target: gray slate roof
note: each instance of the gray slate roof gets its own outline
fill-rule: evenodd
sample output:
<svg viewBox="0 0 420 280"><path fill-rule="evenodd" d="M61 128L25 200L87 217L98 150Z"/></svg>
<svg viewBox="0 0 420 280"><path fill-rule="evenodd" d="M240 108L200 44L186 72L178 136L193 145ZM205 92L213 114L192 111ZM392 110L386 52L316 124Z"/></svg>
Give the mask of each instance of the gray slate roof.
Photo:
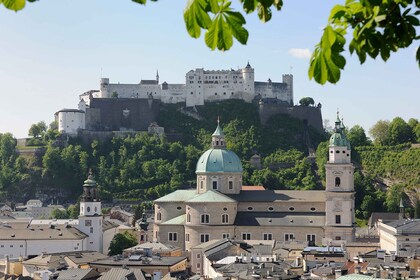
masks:
<svg viewBox="0 0 420 280"><path fill-rule="evenodd" d="M57 280L84 280L97 279L100 275L98 272L92 269L91 269L90 269L68 268L70 269L60 271Z"/></svg>
<svg viewBox="0 0 420 280"><path fill-rule="evenodd" d="M104 273L103 274L98 280L145 280L145 278L143 272L139 269L118 268L112 268L112 269Z"/></svg>
<svg viewBox="0 0 420 280"><path fill-rule="evenodd" d="M58 225L52 228L49 227L49 225L39 225L27 227L29 226L25 223L11 223L0 225L0 240L72 240L70 239L79 240L84 239L88 236L79 230L71 226L67 227L64 225Z"/></svg>
<svg viewBox="0 0 420 280"><path fill-rule="evenodd" d="M311 213L310 215L307 213L302 213L296 212L292 213L288 212L238 212L234 224L237 226L298 226L317 227L325 225L325 213Z"/></svg>
<svg viewBox="0 0 420 280"><path fill-rule="evenodd" d="M283 201L306 202L325 202L325 191L309 190L302 191L292 190L275 190L253 191L242 191L236 195L227 195L236 201L245 202L279 202Z"/></svg>
<svg viewBox="0 0 420 280"><path fill-rule="evenodd" d="M384 223L396 229L398 234L407 235L416 235L420 234L420 219L415 219L411 220L398 220Z"/></svg>

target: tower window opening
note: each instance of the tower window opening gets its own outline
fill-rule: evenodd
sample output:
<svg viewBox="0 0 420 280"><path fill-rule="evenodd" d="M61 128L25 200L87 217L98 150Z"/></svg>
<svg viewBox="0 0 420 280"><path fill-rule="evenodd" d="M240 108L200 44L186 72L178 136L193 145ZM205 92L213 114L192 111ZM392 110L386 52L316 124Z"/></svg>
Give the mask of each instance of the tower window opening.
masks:
<svg viewBox="0 0 420 280"><path fill-rule="evenodd" d="M343 149L342 153L346 153Z"/></svg>
<svg viewBox="0 0 420 280"><path fill-rule="evenodd" d="M338 149L336 152L337 153L339 153Z"/></svg>
<svg viewBox="0 0 420 280"><path fill-rule="evenodd" d="M229 190L232 190L233 188L233 181L229 180L228 182L228 186Z"/></svg>
<svg viewBox="0 0 420 280"><path fill-rule="evenodd" d="M216 181L212 181L212 186L214 190L217 190L218 188L218 182Z"/></svg>
<svg viewBox="0 0 420 280"><path fill-rule="evenodd" d="M342 180L338 177L335 177L335 187L340 187L341 181Z"/></svg>
<svg viewBox="0 0 420 280"><path fill-rule="evenodd" d="M335 216L336 224L341 224L341 215L337 215Z"/></svg>

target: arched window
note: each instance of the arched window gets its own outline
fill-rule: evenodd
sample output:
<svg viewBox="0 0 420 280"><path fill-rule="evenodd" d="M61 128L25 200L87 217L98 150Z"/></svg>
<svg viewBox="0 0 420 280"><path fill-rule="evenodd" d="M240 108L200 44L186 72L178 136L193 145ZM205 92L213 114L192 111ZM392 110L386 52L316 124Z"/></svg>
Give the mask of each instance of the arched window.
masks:
<svg viewBox="0 0 420 280"><path fill-rule="evenodd" d="M341 179L339 177L335 177L335 185L336 187L340 187Z"/></svg>
<svg viewBox="0 0 420 280"><path fill-rule="evenodd" d="M209 222L209 215L207 214L202 214L201 217L201 223L204 224L208 224Z"/></svg>
<svg viewBox="0 0 420 280"><path fill-rule="evenodd" d="M228 214L222 214L222 223L226 224L227 222L228 224Z"/></svg>
<svg viewBox="0 0 420 280"><path fill-rule="evenodd" d="M161 212L158 212L157 215L156 219L159 221L161 220Z"/></svg>
<svg viewBox="0 0 420 280"><path fill-rule="evenodd" d="M186 220L188 224L189 223L191 222L191 216L189 212L187 215L187 216Z"/></svg>

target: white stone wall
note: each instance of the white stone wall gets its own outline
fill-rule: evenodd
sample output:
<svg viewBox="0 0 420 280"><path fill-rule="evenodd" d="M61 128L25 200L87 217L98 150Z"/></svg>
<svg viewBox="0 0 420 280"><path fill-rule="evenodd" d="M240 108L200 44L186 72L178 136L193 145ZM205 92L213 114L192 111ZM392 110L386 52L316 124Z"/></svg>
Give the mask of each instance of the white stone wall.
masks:
<svg viewBox="0 0 420 280"><path fill-rule="evenodd" d="M204 105L204 102L219 101L231 99L241 99L247 102L251 102L258 94L265 98L275 98L293 104L293 75L283 75L283 83L289 83L286 85L279 83L263 83L259 82L259 88L255 87L254 69L250 67L246 67L238 70L206 70L199 68L187 72L185 78L185 84L169 84L165 82L161 85L157 84L130 84L110 83L108 78L102 78L100 81L100 93L97 95L101 98L110 98L114 92L121 98L148 98L151 94L154 98L159 99L164 103L178 103L185 102L186 106L189 107L200 105Z"/></svg>
<svg viewBox="0 0 420 280"><path fill-rule="evenodd" d="M70 111L59 111L58 114L58 128L59 132L66 133L70 135L77 135L78 129L84 129L85 127L85 113L81 111L72 111L68 110Z"/></svg>

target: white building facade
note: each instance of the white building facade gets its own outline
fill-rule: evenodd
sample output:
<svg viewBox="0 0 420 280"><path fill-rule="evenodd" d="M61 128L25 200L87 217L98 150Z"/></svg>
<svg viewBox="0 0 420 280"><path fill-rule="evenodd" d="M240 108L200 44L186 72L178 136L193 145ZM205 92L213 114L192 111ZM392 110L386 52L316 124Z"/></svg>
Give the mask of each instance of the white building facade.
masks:
<svg viewBox="0 0 420 280"><path fill-rule="evenodd" d="M165 103L185 103L187 107L202 105L206 102L229 100L230 99L240 99L250 103L255 98L271 98L279 100L293 106L293 75L283 75L283 79L281 83L272 82L269 78L267 82L255 82L254 70L249 63L244 68L236 70L205 70L202 68L188 71L185 76L185 84L169 84L165 82L159 85L159 75L157 74L155 80L142 80L137 84L130 84L110 83L109 77L100 79L100 88L99 92L94 92L95 97L102 98L151 98L158 99ZM80 96L88 103L87 95Z"/></svg>

